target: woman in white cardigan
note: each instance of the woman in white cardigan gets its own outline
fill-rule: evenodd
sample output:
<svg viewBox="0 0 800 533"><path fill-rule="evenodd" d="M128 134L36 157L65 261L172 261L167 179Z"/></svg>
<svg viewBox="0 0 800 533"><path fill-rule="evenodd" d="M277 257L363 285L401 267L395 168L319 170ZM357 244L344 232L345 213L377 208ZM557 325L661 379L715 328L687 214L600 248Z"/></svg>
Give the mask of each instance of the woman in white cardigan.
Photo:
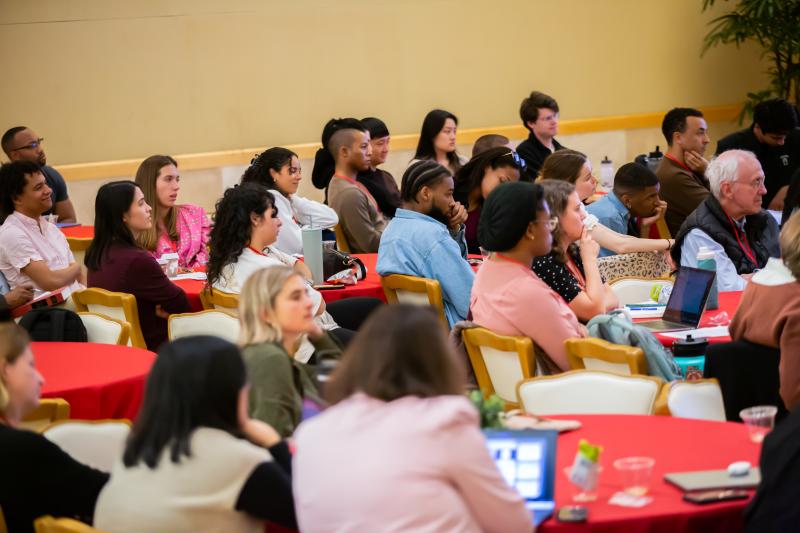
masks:
<svg viewBox="0 0 800 533"><path fill-rule="evenodd" d="M327 230L338 224L338 216L333 209L321 203L301 197L296 193L302 177L298 155L285 148L275 147L265 151L253 159L250 166L243 174L241 182L254 182L274 191L275 203L283 226L274 247L287 254L303 254L302 244L301 227L305 225L313 225Z"/></svg>

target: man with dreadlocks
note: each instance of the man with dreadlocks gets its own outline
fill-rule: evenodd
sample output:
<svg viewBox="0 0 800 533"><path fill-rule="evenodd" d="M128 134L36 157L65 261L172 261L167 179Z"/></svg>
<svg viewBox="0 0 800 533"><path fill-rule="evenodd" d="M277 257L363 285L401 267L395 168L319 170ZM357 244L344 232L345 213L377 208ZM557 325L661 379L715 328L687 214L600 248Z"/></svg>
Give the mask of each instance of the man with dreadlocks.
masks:
<svg viewBox="0 0 800 533"><path fill-rule="evenodd" d="M404 208L399 208L383 233L378 252L377 270L380 275L401 274L436 279L441 286L446 316L451 327L458 321L466 319L469 309L469 303L474 274L466 258L466 244L464 236L464 223L468 217L465 208L453 198L454 182L449 170L434 161L422 160L411 165L404 173L401 184L401 195Z"/></svg>

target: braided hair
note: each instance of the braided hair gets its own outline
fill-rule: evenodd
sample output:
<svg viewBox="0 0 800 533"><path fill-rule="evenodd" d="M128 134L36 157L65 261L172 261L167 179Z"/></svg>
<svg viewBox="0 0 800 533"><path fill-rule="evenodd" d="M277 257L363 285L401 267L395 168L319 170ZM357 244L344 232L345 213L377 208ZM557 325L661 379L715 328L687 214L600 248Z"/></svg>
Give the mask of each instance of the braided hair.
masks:
<svg viewBox="0 0 800 533"><path fill-rule="evenodd" d="M437 162L430 160L420 160L409 166L403 175L401 183L401 196L403 201L407 202L414 201L418 192L425 186L432 186L444 179L451 176L450 171Z"/></svg>

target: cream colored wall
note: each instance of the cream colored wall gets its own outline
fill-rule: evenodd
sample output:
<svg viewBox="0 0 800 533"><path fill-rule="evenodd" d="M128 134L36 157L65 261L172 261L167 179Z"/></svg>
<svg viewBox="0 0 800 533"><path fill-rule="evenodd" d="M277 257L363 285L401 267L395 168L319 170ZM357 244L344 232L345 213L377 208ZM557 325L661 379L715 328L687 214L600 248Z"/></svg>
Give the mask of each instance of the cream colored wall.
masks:
<svg viewBox="0 0 800 533"><path fill-rule="evenodd" d="M37 2L0 1L0 62L5 73L0 88L0 129L25 123L45 137L50 163L62 164L144 157L156 153L184 154L256 146L284 145L318 140L323 123L332 116L381 116L395 134L418 132L423 115L433 107L444 107L460 116L462 128L516 124L519 101L534 87L557 96L565 119L661 111L677 105L703 106L736 103L749 91L765 87L759 55L753 48L719 47L700 59L701 40L714 13L700 14L701 0L509 0L491 3L484 0L227 0L41 0ZM622 154L622 137L586 137L587 150ZM189 195L205 195L208 176L204 170ZM89 183L71 186L80 200ZM626 133L625 150L633 149ZM719 1L717 11L730 7ZM193 188L195 177L185 176Z"/></svg>

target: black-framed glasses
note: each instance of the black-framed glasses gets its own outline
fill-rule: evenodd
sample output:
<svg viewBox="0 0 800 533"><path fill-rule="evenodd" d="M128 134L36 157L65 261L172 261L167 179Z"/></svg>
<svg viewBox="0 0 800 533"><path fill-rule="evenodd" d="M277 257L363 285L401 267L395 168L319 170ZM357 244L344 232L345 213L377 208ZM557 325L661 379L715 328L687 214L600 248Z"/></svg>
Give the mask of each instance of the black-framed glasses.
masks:
<svg viewBox="0 0 800 533"><path fill-rule="evenodd" d="M11 150L12 152L26 149L33 150L37 149L42 143L44 140L44 138L38 138L37 140L30 143L21 147L15 148Z"/></svg>

